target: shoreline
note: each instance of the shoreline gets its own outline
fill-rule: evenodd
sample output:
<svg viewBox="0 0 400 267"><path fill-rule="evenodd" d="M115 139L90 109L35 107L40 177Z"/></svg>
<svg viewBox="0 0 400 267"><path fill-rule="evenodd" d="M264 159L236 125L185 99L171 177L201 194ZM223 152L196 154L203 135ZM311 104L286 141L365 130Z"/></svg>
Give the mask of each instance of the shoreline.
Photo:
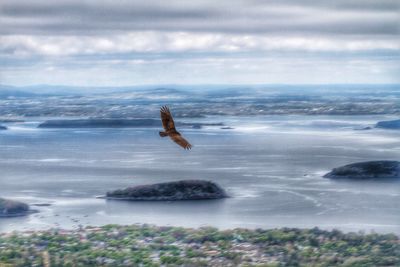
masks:
<svg viewBox="0 0 400 267"><path fill-rule="evenodd" d="M51 227L40 229L30 229L3 231L0 230L0 237L15 233L20 234L33 233L50 232L59 231L71 233L76 232L85 231L86 229L103 228L112 226L117 227L140 227L163 228L180 228L194 230L205 228L211 228L216 229L219 231L232 231L240 229L240 230L255 231L261 230L266 231L275 230L292 229L300 231L308 231L313 229L317 229L324 232L340 232L343 234L372 235L392 235L397 236L400 240L400 232L390 231L381 232L374 229L361 229L355 230L355 228L339 226L338 227L312 226L307 227L295 226L264 227L252 227L248 226L240 227L221 227L210 225L188 226L178 225L146 223L137 222L129 224L114 223L98 225L94 224L93 225L85 224L75 225L71 227ZM23 214L16 216L6 216L0 217L0 219L16 218L25 216L36 213L40 213L39 211L35 211L28 214Z"/></svg>
<svg viewBox="0 0 400 267"><path fill-rule="evenodd" d="M37 210L29 210L25 212L16 213L2 214L0 214L0 219L3 218L8 218L21 217L28 216L32 214L38 213L41 211Z"/></svg>
<svg viewBox="0 0 400 267"><path fill-rule="evenodd" d="M378 228L372 228L375 224L370 225L368 224L364 224L365 227L361 228L356 226L342 225L287 225L287 224L280 226L272 225L268 226L247 224L242 226L238 225L236 226L230 225L224 226L209 224L173 224L171 223L161 224L150 222L138 222L140 221L129 223L107 223L103 224L87 223L81 221L88 216L84 216L80 218L67 217L76 223L63 226L59 223L47 224L43 227L39 227L35 226L31 227L28 225L16 228L12 227L7 228L7 227L2 228L0 223L0 236L12 233L39 232L43 232L59 230L70 232L76 231L80 229L102 227L112 224L118 226L131 226L148 225L156 227L175 227L191 229L197 229L205 227L215 228L221 231L224 231L238 229L245 229L252 231L259 229L267 230L278 229L286 229L286 228L302 230L307 230L317 228L323 231L339 231L345 234L355 233L368 235L371 234L385 235L390 234L400 237L400 231L394 230L400 227L397 225L389 225L383 224L378 226ZM0 217L0 222L4 222L6 224L8 220L23 218L41 212L35 212L35 213L17 216L6 216ZM10 223L15 225L19 223L14 221ZM379 228L380 227L386 227L386 230Z"/></svg>

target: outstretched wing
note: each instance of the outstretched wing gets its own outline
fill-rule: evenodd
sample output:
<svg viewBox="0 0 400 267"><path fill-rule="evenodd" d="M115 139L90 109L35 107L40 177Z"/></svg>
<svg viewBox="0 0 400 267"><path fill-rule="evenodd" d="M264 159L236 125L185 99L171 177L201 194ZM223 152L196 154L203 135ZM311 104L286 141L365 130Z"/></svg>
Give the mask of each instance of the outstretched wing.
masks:
<svg viewBox="0 0 400 267"><path fill-rule="evenodd" d="M183 138L180 134L176 133L177 134L171 134L169 135L172 140L176 143L181 146L185 149L189 149L188 150L192 148L192 146L187 140Z"/></svg>
<svg viewBox="0 0 400 267"><path fill-rule="evenodd" d="M170 111L168 107L167 106L163 106L160 110L161 118L163 126L163 127L165 130L166 131L175 130L175 125Z"/></svg>

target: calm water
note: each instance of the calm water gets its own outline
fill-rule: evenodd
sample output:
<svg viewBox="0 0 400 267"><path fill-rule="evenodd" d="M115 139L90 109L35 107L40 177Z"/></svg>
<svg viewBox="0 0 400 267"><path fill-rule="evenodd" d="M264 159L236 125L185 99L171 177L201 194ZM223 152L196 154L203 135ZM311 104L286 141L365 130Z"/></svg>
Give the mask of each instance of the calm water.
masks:
<svg viewBox="0 0 400 267"><path fill-rule="evenodd" d="M167 139L160 139L157 129L35 129L39 120L25 123L9 124L10 130L0 132L0 196L24 201L31 204L50 203L50 207L35 207L41 212L25 217L0 219L0 231L42 229L54 227L71 228L86 225L149 223L160 225L170 225L195 226L210 225L222 228L247 227L320 227L326 229L336 228L351 231L400 232L400 182L392 181L377 182L369 181L333 181L320 177L334 167L358 161L387 159L400 160L400 140L398 131L378 130L361 131L355 129L393 117L351 116L267 116L249 118L227 117L214 117L201 120L209 122L222 122L235 129L221 129L217 127L208 127L201 129L180 129L195 146L192 151L184 151ZM203 179L215 181L227 190L231 197L223 200L172 202L139 202L109 201L95 198L107 191L139 184L170 181L181 179Z"/></svg>

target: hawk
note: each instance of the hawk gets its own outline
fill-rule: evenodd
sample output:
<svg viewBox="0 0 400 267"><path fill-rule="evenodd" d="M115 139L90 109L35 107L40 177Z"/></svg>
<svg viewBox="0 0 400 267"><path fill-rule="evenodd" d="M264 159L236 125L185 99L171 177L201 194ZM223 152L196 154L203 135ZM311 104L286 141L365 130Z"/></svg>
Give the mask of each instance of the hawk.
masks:
<svg viewBox="0 0 400 267"><path fill-rule="evenodd" d="M159 136L164 137L169 136L173 141L182 147L188 150L192 148L192 146L187 140L182 137L180 133L176 130L173 118L171 113L168 107L164 106L160 109L160 113L163 127L165 131L163 132L159 132Z"/></svg>

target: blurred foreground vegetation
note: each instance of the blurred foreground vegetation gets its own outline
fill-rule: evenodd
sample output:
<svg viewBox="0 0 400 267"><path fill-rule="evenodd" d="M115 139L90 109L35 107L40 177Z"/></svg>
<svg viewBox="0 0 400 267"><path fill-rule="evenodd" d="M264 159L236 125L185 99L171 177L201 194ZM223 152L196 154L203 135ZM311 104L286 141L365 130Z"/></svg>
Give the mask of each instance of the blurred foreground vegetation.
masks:
<svg viewBox="0 0 400 267"><path fill-rule="evenodd" d="M379 234L345 233L336 230L326 231L317 228L309 229L293 229L287 228L267 230L260 229L252 230L245 229L223 230L209 227L194 229L175 227L160 227L145 225L122 226L116 225L109 225L101 227L89 227L76 230L56 230L6 233L0 235L0 267L7 266L189 266L373 266L400 266L400 242L399 237L393 234Z"/></svg>

